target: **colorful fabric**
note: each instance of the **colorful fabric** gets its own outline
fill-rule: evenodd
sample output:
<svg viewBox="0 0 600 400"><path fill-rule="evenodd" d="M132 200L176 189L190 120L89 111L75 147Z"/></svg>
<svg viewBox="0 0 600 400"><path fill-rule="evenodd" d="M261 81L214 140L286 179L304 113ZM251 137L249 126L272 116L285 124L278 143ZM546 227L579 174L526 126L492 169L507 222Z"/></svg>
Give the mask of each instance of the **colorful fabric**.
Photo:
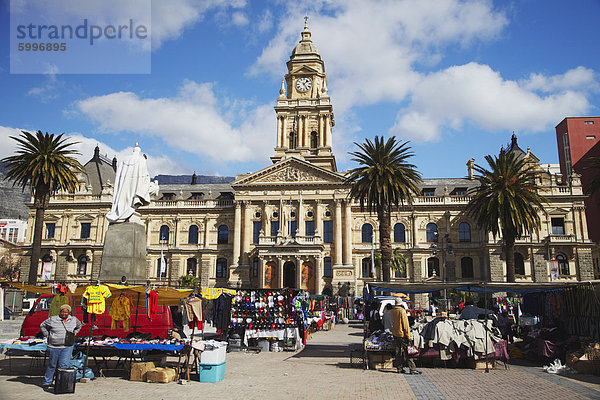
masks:
<svg viewBox="0 0 600 400"><path fill-rule="evenodd" d="M69 297L64 295L57 295L55 296L54 296L50 305L49 312L49 317L60 315L59 314L61 306L65 305L69 305Z"/></svg>
<svg viewBox="0 0 600 400"><path fill-rule="evenodd" d="M123 329L125 332L129 331L130 326L131 304L130 299L124 296L120 296L114 300L111 306L109 313L112 319L111 325L111 329L118 329L117 320L122 322Z"/></svg>
<svg viewBox="0 0 600 400"><path fill-rule="evenodd" d="M86 298L87 302L87 312L93 314L103 314L105 311L105 299L110 297L111 293L109 289L106 285L91 285L93 286L88 286L82 296Z"/></svg>
<svg viewBox="0 0 600 400"><path fill-rule="evenodd" d="M191 330L194 325L195 322L198 328L199 329L203 329L202 300L202 299L196 297L192 297L194 298L187 299L184 304L188 322Z"/></svg>
<svg viewBox="0 0 600 400"><path fill-rule="evenodd" d="M152 290L148 290L146 293L146 301L147 317L149 321L152 321L152 319L155 315L157 312L158 294L156 291Z"/></svg>
<svg viewBox="0 0 600 400"><path fill-rule="evenodd" d="M216 299L223 293L227 293L232 295L235 296L236 292L236 290L223 288L217 288L203 287L202 286L201 291L202 298L210 300Z"/></svg>

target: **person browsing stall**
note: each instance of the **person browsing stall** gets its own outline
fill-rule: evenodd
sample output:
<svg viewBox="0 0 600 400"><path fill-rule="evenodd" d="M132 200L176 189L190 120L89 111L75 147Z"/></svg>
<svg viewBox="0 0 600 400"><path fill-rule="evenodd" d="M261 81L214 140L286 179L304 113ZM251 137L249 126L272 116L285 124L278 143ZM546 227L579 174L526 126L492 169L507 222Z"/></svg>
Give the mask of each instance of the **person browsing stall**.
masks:
<svg viewBox="0 0 600 400"><path fill-rule="evenodd" d="M52 384L57 366L60 368L68 368L71 360L74 346L74 338L82 327L82 323L76 318L70 315L71 311L71 307L65 304L60 307L59 315L50 317L40 324L41 333L47 338L47 347L48 363L42 386L45 390Z"/></svg>
<svg viewBox="0 0 600 400"><path fill-rule="evenodd" d="M387 312L392 315L393 325L392 332L394 339L395 356L394 361L394 365L397 369L397 373L404 372L404 367L407 363L411 374L420 374L421 372L417 370L413 358L408 356L408 345L411 339L410 328L404 302L399 298L395 298L395 307Z"/></svg>

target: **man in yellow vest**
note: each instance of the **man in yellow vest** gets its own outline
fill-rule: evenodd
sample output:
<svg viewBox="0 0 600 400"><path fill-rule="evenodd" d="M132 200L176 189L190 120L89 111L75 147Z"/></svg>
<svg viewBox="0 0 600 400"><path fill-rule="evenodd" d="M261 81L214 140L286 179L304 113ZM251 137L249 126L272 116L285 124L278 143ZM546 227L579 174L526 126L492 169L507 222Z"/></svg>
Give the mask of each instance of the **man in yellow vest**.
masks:
<svg viewBox="0 0 600 400"><path fill-rule="evenodd" d="M410 332L410 328L406 311L404 307L405 304L401 298L395 298L395 307L387 312L391 313L393 324L392 333L394 337L395 356L394 363L398 373L405 373L404 368L405 364L408 364L410 374L421 374L421 372L417 370L413 359L408 356L407 348L411 339Z"/></svg>

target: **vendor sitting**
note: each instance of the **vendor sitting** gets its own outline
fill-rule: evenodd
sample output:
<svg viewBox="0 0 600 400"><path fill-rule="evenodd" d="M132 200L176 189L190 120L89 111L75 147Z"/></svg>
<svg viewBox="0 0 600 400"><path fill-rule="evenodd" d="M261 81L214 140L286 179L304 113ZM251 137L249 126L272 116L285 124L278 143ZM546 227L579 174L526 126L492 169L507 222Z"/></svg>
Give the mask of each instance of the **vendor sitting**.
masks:
<svg viewBox="0 0 600 400"><path fill-rule="evenodd" d="M59 315L50 317L40 324L41 333L48 339L47 347L48 363L42 386L45 390L52 384L57 366L60 368L68 368L71 360L74 346L74 336L80 331L82 324L78 319L70 315L71 311L71 307L65 304L60 307Z"/></svg>

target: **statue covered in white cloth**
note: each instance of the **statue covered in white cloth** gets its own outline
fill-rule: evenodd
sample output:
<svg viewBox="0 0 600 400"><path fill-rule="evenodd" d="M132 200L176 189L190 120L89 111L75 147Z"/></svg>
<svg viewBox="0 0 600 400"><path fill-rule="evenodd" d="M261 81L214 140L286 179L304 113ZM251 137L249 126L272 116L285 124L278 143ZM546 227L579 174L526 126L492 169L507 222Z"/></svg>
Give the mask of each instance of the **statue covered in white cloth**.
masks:
<svg viewBox="0 0 600 400"><path fill-rule="evenodd" d="M122 160L118 166L115 181L115 185L113 195L112 207L110 211L106 216L110 223L119 223L128 221L142 223L138 215L134 214L139 207L150 203L150 196L158 194L159 187L157 183L150 180L145 157L136 143L132 154Z"/></svg>

